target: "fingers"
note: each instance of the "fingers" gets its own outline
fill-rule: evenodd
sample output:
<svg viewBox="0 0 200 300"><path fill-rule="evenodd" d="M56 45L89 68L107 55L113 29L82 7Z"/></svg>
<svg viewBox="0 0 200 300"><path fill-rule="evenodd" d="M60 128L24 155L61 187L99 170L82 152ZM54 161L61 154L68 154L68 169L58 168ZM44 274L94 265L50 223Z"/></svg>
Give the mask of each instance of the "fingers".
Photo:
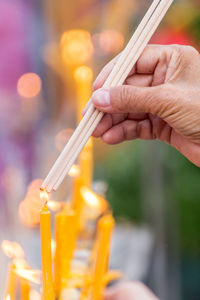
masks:
<svg viewBox="0 0 200 300"><path fill-rule="evenodd" d="M101 111L108 113L140 113L144 112L159 116L161 119L165 115L170 114L173 106L174 102L173 98L175 97L176 93L173 86L169 85L164 85L156 87L152 87L148 88L146 87L137 87L122 85L124 86L114 87L110 89L100 89L94 92L91 98L95 107Z"/></svg>
<svg viewBox="0 0 200 300"><path fill-rule="evenodd" d="M125 300L123 299L130 300L139 300L137 299L144 300L158 300L158 299L146 286L139 282L134 282L130 283L123 283L117 286L108 289L105 295L105 300Z"/></svg>

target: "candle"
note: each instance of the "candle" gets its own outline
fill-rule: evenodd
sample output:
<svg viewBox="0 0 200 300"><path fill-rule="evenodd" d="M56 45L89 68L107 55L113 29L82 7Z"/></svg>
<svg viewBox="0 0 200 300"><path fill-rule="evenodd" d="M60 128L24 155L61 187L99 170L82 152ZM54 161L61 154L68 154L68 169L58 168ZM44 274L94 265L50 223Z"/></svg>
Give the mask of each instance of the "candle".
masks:
<svg viewBox="0 0 200 300"><path fill-rule="evenodd" d="M21 297L20 300L28 300L30 299L29 295L30 297L30 286L28 280L22 278L20 281L20 293Z"/></svg>
<svg viewBox="0 0 200 300"><path fill-rule="evenodd" d="M70 276L70 264L73 257L76 242L77 234L77 220L75 212L69 207L61 212L56 214L55 219L55 233L56 241L55 264L55 285L56 295L58 296L62 288L65 288L67 285L67 281Z"/></svg>
<svg viewBox="0 0 200 300"><path fill-rule="evenodd" d="M96 300L100 300L102 299L104 284L104 277L107 271L108 265L108 261L110 248L110 244L112 232L114 227L114 222L115 224L113 217L110 215L105 215L98 221L97 235L96 254L96 259L94 269L94 275L92 289L92 294L91 299Z"/></svg>
<svg viewBox="0 0 200 300"><path fill-rule="evenodd" d="M50 213L45 203L40 212L40 222L41 244L41 249L42 271L42 300L54 300L53 276L52 273L52 263L51 242L51 226Z"/></svg>
<svg viewBox="0 0 200 300"><path fill-rule="evenodd" d="M91 68L87 66L81 66L77 68L76 68L74 72L74 78L76 83L77 99L77 119L78 123L81 121L82 117L82 110L83 110L91 95L92 87L93 76L93 72Z"/></svg>
<svg viewBox="0 0 200 300"><path fill-rule="evenodd" d="M83 215L82 215L84 203L84 199L81 193L81 189L84 185L84 181L82 177L83 176L79 176L74 179L73 185L72 202L72 207L74 210L76 214L77 222L77 230L79 231L81 228L83 224Z"/></svg>
<svg viewBox="0 0 200 300"><path fill-rule="evenodd" d="M14 263L12 261L9 266L8 276L7 281L6 293L5 300L14 300L15 298L17 282L17 276L15 272L16 267Z"/></svg>
<svg viewBox="0 0 200 300"><path fill-rule="evenodd" d="M93 173L93 140L91 137L85 146L79 157L79 161L81 174L82 177L85 185L89 187L91 187L92 183Z"/></svg>

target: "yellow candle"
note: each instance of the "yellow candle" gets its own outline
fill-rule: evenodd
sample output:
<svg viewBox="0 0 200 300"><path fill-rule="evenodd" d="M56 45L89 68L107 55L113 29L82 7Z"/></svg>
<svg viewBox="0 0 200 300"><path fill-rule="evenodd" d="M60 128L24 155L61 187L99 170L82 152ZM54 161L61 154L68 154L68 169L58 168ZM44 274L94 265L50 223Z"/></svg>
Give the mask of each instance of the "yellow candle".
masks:
<svg viewBox="0 0 200 300"><path fill-rule="evenodd" d="M79 176L74 179L73 185L72 202L72 207L76 214L77 222L77 230L78 230L82 227L83 223L82 212L83 212L84 200L83 196L81 193L81 189L84 185L84 181L82 177L83 176Z"/></svg>
<svg viewBox="0 0 200 300"><path fill-rule="evenodd" d="M91 299L96 300L101 300L103 295L104 281L104 277L107 271L108 265L108 261L110 249L110 244L112 233L114 226L115 223L113 217L110 215L106 215L101 218L98 223L97 236L97 242L96 246L97 248L95 265L94 270L94 274Z"/></svg>
<svg viewBox="0 0 200 300"><path fill-rule="evenodd" d="M86 144L79 157L79 161L81 174L82 177L85 185L89 187L91 187L92 183L93 173L93 140L94 139L90 138L87 144Z"/></svg>
<svg viewBox="0 0 200 300"><path fill-rule="evenodd" d="M58 296L62 288L67 287L67 281L70 276L70 266L74 251L76 242L77 234L77 221L75 212L72 209L68 208L67 209L55 215L55 232L56 242L55 265L55 285L56 295Z"/></svg>
<svg viewBox="0 0 200 300"><path fill-rule="evenodd" d="M8 276L7 281L6 293L5 300L14 300L15 298L16 292L17 280L17 276L15 272L15 268L16 268L14 263L12 261L9 266Z"/></svg>
<svg viewBox="0 0 200 300"><path fill-rule="evenodd" d="M76 84L77 100L77 119L78 123L81 121L82 117L82 110L83 110L91 95L92 87L93 76L93 72L91 68L87 66L81 66L77 68L76 68L74 72L74 76Z"/></svg>
<svg viewBox="0 0 200 300"><path fill-rule="evenodd" d="M23 279L21 279L20 282L20 296L21 296L20 300L29 300L30 298L30 285L28 281L29 280Z"/></svg>
<svg viewBox="0 0 200 300"><path fill-rule="evenodd" d="M41 250L42 270L42 284L43 288L42 293L42 300L53 300L55 299L54 294L53 282L52 267L52 263L51 242L51 226L50 213L46 205L46 203L41 210L40 215L40 223L41 243Z"/></svg>

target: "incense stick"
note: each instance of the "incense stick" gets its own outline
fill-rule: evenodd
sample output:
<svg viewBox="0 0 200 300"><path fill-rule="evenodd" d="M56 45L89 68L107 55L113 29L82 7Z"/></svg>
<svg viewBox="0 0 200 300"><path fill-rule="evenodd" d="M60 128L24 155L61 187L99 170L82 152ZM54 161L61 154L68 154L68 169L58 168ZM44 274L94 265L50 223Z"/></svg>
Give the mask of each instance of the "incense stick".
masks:
<svg viewBox="0 0 200 300"><path fill-rule="evenodd" d="M160 0L162 1L155 0L140 24L138 28L125 49L120 56L110 75L103 86L104 88L123 84L126 78L142 53L147 44L169 8L173 1L174 0ZM74 134L54 165L41 187L46 189L49 193L52 189L56 190L59 186L89 138L100 121L104 114L100 112L91 104L85 116L80 123Z"/></svg>

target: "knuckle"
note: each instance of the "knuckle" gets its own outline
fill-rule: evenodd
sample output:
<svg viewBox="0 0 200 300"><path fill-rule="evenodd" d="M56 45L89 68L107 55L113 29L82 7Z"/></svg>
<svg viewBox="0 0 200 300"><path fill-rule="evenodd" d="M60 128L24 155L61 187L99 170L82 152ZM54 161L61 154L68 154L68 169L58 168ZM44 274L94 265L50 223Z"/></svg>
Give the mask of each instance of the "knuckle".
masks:
<svg viewBox="0 0 200 300"><path fill-rule="evenodd" d="M120 101L121 107L122 105L124 109L128 111L129 110L131 106L131 102L133 95L132 89L129 86L123 85L120 90Z"/></svg>

